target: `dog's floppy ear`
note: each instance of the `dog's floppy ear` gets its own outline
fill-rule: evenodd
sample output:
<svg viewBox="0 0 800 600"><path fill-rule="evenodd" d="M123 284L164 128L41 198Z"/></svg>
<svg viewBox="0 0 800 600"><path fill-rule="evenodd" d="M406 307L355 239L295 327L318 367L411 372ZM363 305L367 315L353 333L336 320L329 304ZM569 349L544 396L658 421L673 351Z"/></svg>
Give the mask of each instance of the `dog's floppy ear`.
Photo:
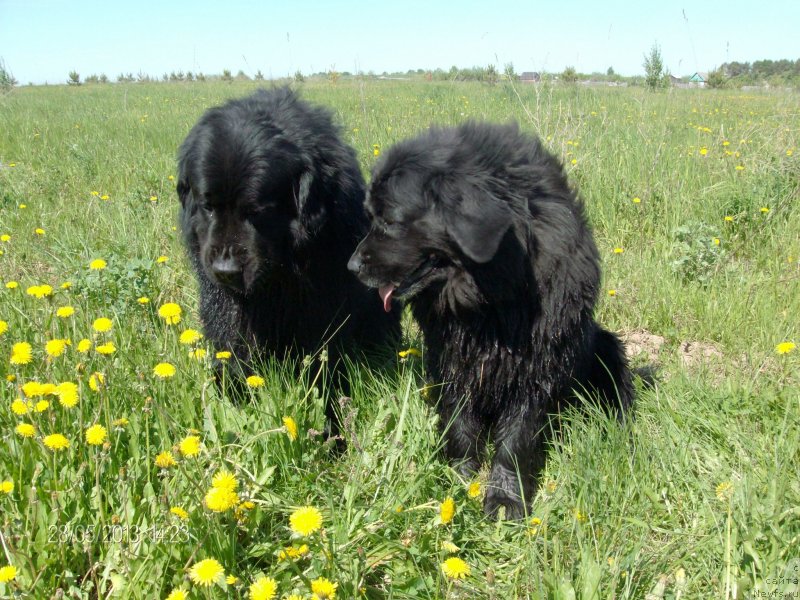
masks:
<svg viewBox="0 0 800 600"><path fill-rule="evenodd" d="M187 207L187 203L190 199L191 193L191 189L187 178L183 177L179 177L178 184L177 182L176 188L181 204L185 208Z"/></svg>
<svg viewBox="0 0 800 600"><path fill-rule="evenodd" d="M512 214L508 205L488 191L477 186L460 183L443 186L439 201L443 209L442 215L446 230L462 251L472 260L478 263L488 263L494 256L504 236L512 224Z"/></svg>
<svg viewBox="0 0 800 600"><path fill-rule="evenodd" d="M311 192L312 185L314 182L314 176L310 170L306 169L300 176L298 183L298 187L295 200L298 214L302 214L306 210L306 206Z"/></svg>

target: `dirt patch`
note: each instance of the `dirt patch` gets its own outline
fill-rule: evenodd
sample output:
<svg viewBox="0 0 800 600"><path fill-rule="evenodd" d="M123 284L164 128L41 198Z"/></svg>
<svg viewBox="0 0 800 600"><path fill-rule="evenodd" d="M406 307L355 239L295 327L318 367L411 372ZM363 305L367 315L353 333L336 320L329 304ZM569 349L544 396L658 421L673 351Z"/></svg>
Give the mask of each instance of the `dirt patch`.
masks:
<svg viewBox="0 0 800 600"><path fill-rule="evenodd" d="M723 359L723 355L715 345L705 342L685 341L680 344L678 350L678 354L681 364L688 369L698 368L713 364L717 364Z"/></svg>
<svg viewBox="0 0 800 600"><path fill-rule="evenodd" d="M621 333L620 337L625 344L626 354L629 360L644 361L648 363L658 363L660 353L665 343L665 338L643 330L637 331Z"/></svg>

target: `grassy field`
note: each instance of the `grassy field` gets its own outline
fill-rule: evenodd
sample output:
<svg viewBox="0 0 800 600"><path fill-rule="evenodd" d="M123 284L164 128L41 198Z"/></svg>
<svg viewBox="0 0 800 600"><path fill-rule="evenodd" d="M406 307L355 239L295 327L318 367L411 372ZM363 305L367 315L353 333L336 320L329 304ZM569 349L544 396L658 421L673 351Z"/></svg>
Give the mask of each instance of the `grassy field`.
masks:
<svg viewBox="0 0 800 600"><path fill-rule="evenodd" d="M301 85L305 98L332 107L366 174L383 148L432 124L454 124L466 119L517 120L563 158L586 203L604 262L604 293L598 311L601 322L627 336L639 366L657 366L658 384L639 393L634 422L624 429L596 414L568 414L550 449L540 491L525 522L490 522L483 516L479 485L459 478L440 456L437 422L421 391L421 364L414 354L396 358L396 368L378 373L352 366L353 398L344 406L350 450L336 460L323 442L318 357L309 357L299 379L287 365L267 363L246 404L234 406L211 386L210 361L214 351L197 338L197 291L176 230L175 149L204 108L254 89L249 82L26 88L0 98L0 546L0 598L270 598L274 581L277 598L326 598L325 582L336 583L336 598L746 598L800 590L800 376L800 244L800 96L681 89L654 95L638 89L546 88L391 82L338 82ZM181 307L180 322L158 315L167 302ZM425 349L410 325L402 349ZM462 579L452 576L453 556L463 560L469 571Z"/></svg>

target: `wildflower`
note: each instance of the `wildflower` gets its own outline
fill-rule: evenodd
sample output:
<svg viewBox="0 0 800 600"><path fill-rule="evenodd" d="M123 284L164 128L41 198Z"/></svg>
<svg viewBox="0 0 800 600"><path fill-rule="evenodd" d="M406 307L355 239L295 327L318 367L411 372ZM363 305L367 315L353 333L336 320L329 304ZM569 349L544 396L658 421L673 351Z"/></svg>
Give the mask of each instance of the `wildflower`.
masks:
<svg viewBox="0 0 800 600"><path fill-rule="evenodd" d="M26 414L30 411L31 403L18 398L11 403L11 409L14 414L18 416L22 416Z"/></svg>
<svg viewBox="0 0 800 600"><path fill-rule="evenodd" d="M768 213L770 209L767 207L761 207L760 210L761 213L764 214Z"/></svg>
<svg viewBox="0 0 800 600"><path fill-rule="evenodd" d="M100 333L104 333L109 331L112 329L113 323L110 318L102 317L94 320L92 326L95 331Z"/></svg>
<svg viewBox="0 0 800 600"><path fill-rule="evenodd" d="M158 199L158 197L154 195L151 195L149 198L150 201L152 202L156 202Z"/></svg>
<svg viewBox="0 0 800 600"><path fill-rule="evenodd" d="M179 450L183 456L189 457L197 455L200 451L200 438L194 435L190 435L182 439L179 443Z"/></svg>
<svg viewBox="0 0 800 600"><path fill-rule="evenodd" d="M103 355L108 355L113 354L116 350L116 346L111 342L104 343L106 344L99 345L95 348L97 352Z"/></svg>
<svg viewBox="0 0 800 600"><path fill-rule="evenodd" d="M616 295L616 290L614 289L609 289L607 293L608 293L608 296L612 297Z"/></svg>
<svg viewBox="0 0 800 600"><path fill-rule="evenodd" d="M39 400L34 406L34 411L40 413L46 411L49 407L50 406L50 402L46 400Z"/></svg>
<svg viewBox="0 0 800 600"><path fill-rule="evenodd" d="M58 451L63 450L69 447L70 443L68 439L61 434L51 434L42 439L45 446L53 451Z"/></svg>
<svg viewBox="0 0 800 600"><path fill-rule="evenodd" d="M103 374L98 372L94 372L89 378L89 386L91 390L95 392L99 392L101 388L105 385L105 378Z"/></svg>
<svg viewBox="0 0 800 600"><path fill-rule="evenodd" d="M11 236L8 234L3 234L1 235L0 236L0 242L8 242L11 240Z"/></svg>
<svg viewBox="0 0 800 600"><path fill-rule="evenodd" d="M79 399L78 386L72 382L62 382L56 386L55 394L57 397L61 405L66 408L72 408L77 404Z"/></svg>
<svg viewBox="0 0 800 600"><path fill-rule="evenodd" d="M189 572L189 577L194 583L201 586L208 587L215 583L224 580L224 569L217 560L213 559L205 559L192 566Z"/></svg>
<svg viewBox="0 0 800 600"><path fill-rule="evenodd" d="M145 305L149 303L150 301L151 300L147 297L143 296L138 298L137 301L140 305Z"/></svg>
<svg viewBox="0 0 800 600"><path fill-rule="evenodd" d="M272 578L262 576L249 586L249 596L250 600L271 600L276 596L277 590L277 582Z"/></svg>
<svg viewBox="0 0 800 600"><path fill-rule="evenodd" d="M441 543L442 549L446 552L450 554L454 554L460 551L460 548L451 541L446 540Z"/></svg>
<svg viewBox="0 0 800 600"><path fill-rule="evenodd" d="M156 259L156 263L159 264L163 264L167 262L169 260L167 256L161 255Z"/></svg>
<svg viewBox="0 0 800 600"><path fill-rule="evenodd" d="M733 487L731 482L725 481L716 486L715 490L715 494L718 500L722 502L728 501L732 495L733 491Z"/></svg>
<svg viewBox="0 0 800 600"><path fill-rule="evenodd" d="M191 345L199 341L203 338L202 334L196 330L192 329L185 329L181 334L179 338L179 343L186 345Z"/></svg>
<svg viewBox="0 0 800 600"><path fill-rule="evenodd" d="M190 351L188 355L189 357L199 361L206 357L207 351L203 348L197 348Z"/></svg>
<svg viewBox="0 0 800 600"><path fill-rule="evenodd" d="M380 155L380 148L378 144L374 144L373 147L373 156L377 157L378 156Z"/></svg>
<svg viewBox="0 0 800 600"><path fill-rule="evenodd" d="M12 493L14 489L14 482L10 480L5 480L0 483L0 493L8 495Z"/></svg>
<svg viewBox="0 0 800 600"><path fill-rule="evenodd" d="M791 157L793 154L793 149L787 149L786 154L787 157Z"/></svg>
<svg viewBox="0 0 800 600"><path fill-rule="evenodd" d="M724 221L727 222L733 222L734 220L733 216L727 215L724 217Z"/></svg>
<svg viewBox="0 0 800 600"><path fill-rule="evenodd" d="M708 151L707 147L704 146L700 148L699 153L702 156L706 156L708 152Z"/></svg>
<svg viewBox="0 0 800 600"><path fill-rule="evenodd" d="M71 306L65 306L57 308L56 315L60 318L67 318L71 316L75 313L75 309Z"/></svg>
<svg viewBox="0 0 800 600"><path fill-rule="evenodd" d="M177 464L171 452L165 451L157 455L155 459L155 465L161 469L165 469L173 467Z"/></svg>
<svg viewBox="0 0 800 600"><path fill-rule="evenodd" d="M33 424L25 423L21 423L16 426L15 430L18 435L24 438L30 438L34 436L36 432L36 428Z"/></svg>
<svg viewBox="0 0 800 600"><path fill-rule="evenodd" d="M325 578L321 577L311 582L312 600L334 600L336 595L336 590L339 585Z"/></svg>
<svg viewBox="0 0 800 600"><path fill-rule="evenodd" d="M736 171L742 171L746 168L742 165L736 165L735 168Z"/></svg>
<svg viewBox="0 0 800 600"><path fill-rule="evenodd" d="M257 388L265 386L265 379L257 375L251 375L246 378L247 385L251 388Z"/></svg>
<svg viewBox="0 0 800 600"><path fill-rule="evenodd" d="M30 344L26 342L13 343L12 352L10 359L10 363L16 365L24 365L30 363L32 359L32 348Z"/></svg>
<svg viewBox="0 0 800 600"><path fill-rule="evenodd" d="M588 518L586 514L582 512L579 508L575 508L574 510L573 508L573 514L576 520L580 523L586 522Z"/></svg>
<svg viewBox="0 0 800 600"><path fill-rule="evenodd" d="M318 509L312 506L305 506L294 511L290 516L290 528L296 534L302 536L308 536L320 529L323 521L322 515Z"/></svg>
<svg viewBox="0 0 800 600"><path fill-rule="evenodd" d="M440 505L439 510L441 522L443 524L449 524L453 520L455 513L456 508L455 503L452 497L447 497Z"/></svg>
<svg viewBox="0 0 800 600"><path fill-rule="evenodd" d="M6 282L5 287L8 289L16 289L19 285L19 283L15 281L10 281Z"/></svg>
<svg viewBox="0 0 800 600"><path fill-rule="evenodd" d="M230 351L219 351L215 353L215 358L219 360L223 361L227 360L231 358L232 354Z"/></svg>
<svg viewBox="0 0 800 600"><path fill-rule="evenodd" d="M624 248L620 247L615 247L613 251L615 255L616 254L621 254L624 252Z"/></svg>
<svg viewBox="0 0 800 600"><path fill-rule="evenodd" d="M34 231L35 234L41 236L45 235L46 231L42 228L36 228Z"/></svg>
<svg viewBox="0 0 800 600"><path fill-rule="evenodd" d="M187 592L184 590L179 588L172 591L166 598L166 600L187 600L188 598Z"/></svg>
<svg viewBox="0 0 800 600"><path fill-rule="evenodd" d="M95 424L86 429L85 434L86 442L90 445L102 445L105 441L107 436L107 432L106 428L99 424Z"/></svg>
<svg viewBox="0 0 800 600"><path fill-rule="evenodd" d="M27 294L36 298L40 299L51 296L53 291L50 285L42 284L44 285L39 285L31 286L26 289Z"/></svg>
<svg viewBox="0 0 800 600"><path fill-rule="evenodd" d="M293 418L285 415L282 419L283 424L286 431L287 435L291 441L295 441L298 436L298 429L297 424Z"/></svg>
<svg viewBox="0 0 800 600"><path fill-rule="evenodd" d="M122 417L117 419L112 422L112 426L116 428L123 428L129 424L129 420L124 417Z"/></svg>
<svg viewBox="0 0 800 600"><path fill-rule="evenodd" d="M0 567L0 583L6 583L10 582L15 579L17 573L17 569L12 565L8 565L6 566Z"/></svg>
<svg viewBox="0 0 800 600"><path fill-rule="evenodd" d="M632 200L632 202L636 204L641 203L641 199L638 197L634 197Z"/></svg>
<svg viewBox="0 0 800 600"><path fill-rule="evenodd" d="M239 497L237 493L230 488L220 487L212 487L206 494L204 500L207 507L214 512L224 512L234 507L239 501Z"/></svg>
<svg viewBox="0 0 800 600"><path fill-rule="evenodd" d="M287 547L279 552L278 556L278 560L282 561L290 559L294 560L300 558L304 556L309 553L309 548L307 544L303 544L299 547L291 546Z"/></svg>
<svg viewBox="0 0 800 600"><path fill-rule="evenodd" d="M108 201L110 198L108 194L104 194L100 196L100 199L104 201Z"/></svg>
<svg viewBox="0 0 800 600"><path fill-rule="evenodd" d="M182 309L177 303L166 303L159 308L158 313L161 318L165 320L166 324L171 325L175 325L179 323L181 319Z"/></svg>
<svg viewBox="0 0 800 600"><path fill-rule="evenodd" d="M238 482L236 479L235 475L224 469L223 469L214 474L212 481L212 487L214 488L225 489L231 491L235 491L238 487Z"/></svg>
<svg viewBox="0 0 800 600"><path fill-rule="evenodd" d="M51 357L58 357L65 353L66 348L70 341L66 339L54 339L46 342L45 346L45 350L47 354Z"/></svg>
<svg viewBox="0 0 800 600"><path fill-rule="evenodd" d="M1 335L5 334L8 330L8 324L6 321L0 320L0 335Z"/></svg>
<svg viewBox="0 0 800 600"><path fill-rule="evenodd" d="M796 344L789 341L779 343L775 348L775 351L780 355L784 355L789 353L795 350Z"/></svg>
<svg viewBox="0 0 800 600"><path fill-rule="evenodd" d="M184 521L188 520L189 516L188 512L184 508L180 506L175 506L170 508L170 513L174 515L180 519Z"/></svg>
<svg viewBox="0 0 800 600"><path fill-rule="evenodd" d="M482 490L481 489L481 484L479 481L475 481L469 484L468 491L468 496L471 498L478 498L481 494Z"/></svg>
<svg viewBox="0 0 800 600"><path fill-rule="evenodd" d="M101 259L95 259L90 262L89 266L90 270L102 270L106 268L107 264L105 260Z"/></svg>
<svg viewBox="0 0 800 600"><path fill-rule="evenodd" d="M406 358L409 356L421 357L422 353L418 349L414 348L407 348L409 349L399 351L397 355L401 358Z"/></svg>
<svg viewBox="0 0 800 600"><path fill-rule="evenodd" d="M227 585L231 586L236 584L238 582L238 578L232 575L228 575L225 580Z"/></svg>
<svg viewBox="0 0 800 600"><path fill-rule="evenodd" d="M176 372L175 366L167 362L163 362L156 365L153 369L153 373L158 377L163 379L170 378L174 376Z"/></svg>
<svg viewBox="0 0 800 600"><path fill-rule="evenodd" d="M470 575L470 566L464 561L457 557L450 557L441 564L442 573L447 577L451 579L463 579Z"/></svg>
<svg viewBox="0 0 800 600"><path fill-rule="evenodd" d="M87 353L91 349L92 343L89 339L84 338L79 341L76 348L79 353Z"/></svg>
<svg viewBox="0 0 800 600"><path fill-rule="evenodd" d="M541 525L542 521L539 517L532 517L529 523L530 525L529 531L531 535L535 535L538 531Z"/></svg>
<svg viewBox="0 0 800 600"><path fill-rule="evenodd" d="M721 242L720 238L716 237L712 238L713 245L719 246L721 243Z"/></svg>

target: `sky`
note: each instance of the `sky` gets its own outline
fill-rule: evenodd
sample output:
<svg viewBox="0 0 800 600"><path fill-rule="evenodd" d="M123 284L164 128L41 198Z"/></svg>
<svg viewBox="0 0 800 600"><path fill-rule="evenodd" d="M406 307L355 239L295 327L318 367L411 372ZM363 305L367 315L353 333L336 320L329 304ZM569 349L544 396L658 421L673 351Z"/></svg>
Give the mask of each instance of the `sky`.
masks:
<svg viewBox="0 0 800 600"><path fill-rule="evenodd" d="M175 70L219 74L224 69L254 75L259 69L268 79L330 70L374 73L457 67L513 64L516 71L560 72L569 65L581 73L604 72L610 67L623 76L643 74L643 57L657 42L666 68L676 76L708 71L725 62L800 58L800 0L761 1L715 0L640 2L613 0L528 1L490 0L437 2L433 0L324 1L182 0L0 0L0 59L21 84L64 83L73 69L83 77L104 73L113 81L121 73L144 73L157 77Z"/></svg>

